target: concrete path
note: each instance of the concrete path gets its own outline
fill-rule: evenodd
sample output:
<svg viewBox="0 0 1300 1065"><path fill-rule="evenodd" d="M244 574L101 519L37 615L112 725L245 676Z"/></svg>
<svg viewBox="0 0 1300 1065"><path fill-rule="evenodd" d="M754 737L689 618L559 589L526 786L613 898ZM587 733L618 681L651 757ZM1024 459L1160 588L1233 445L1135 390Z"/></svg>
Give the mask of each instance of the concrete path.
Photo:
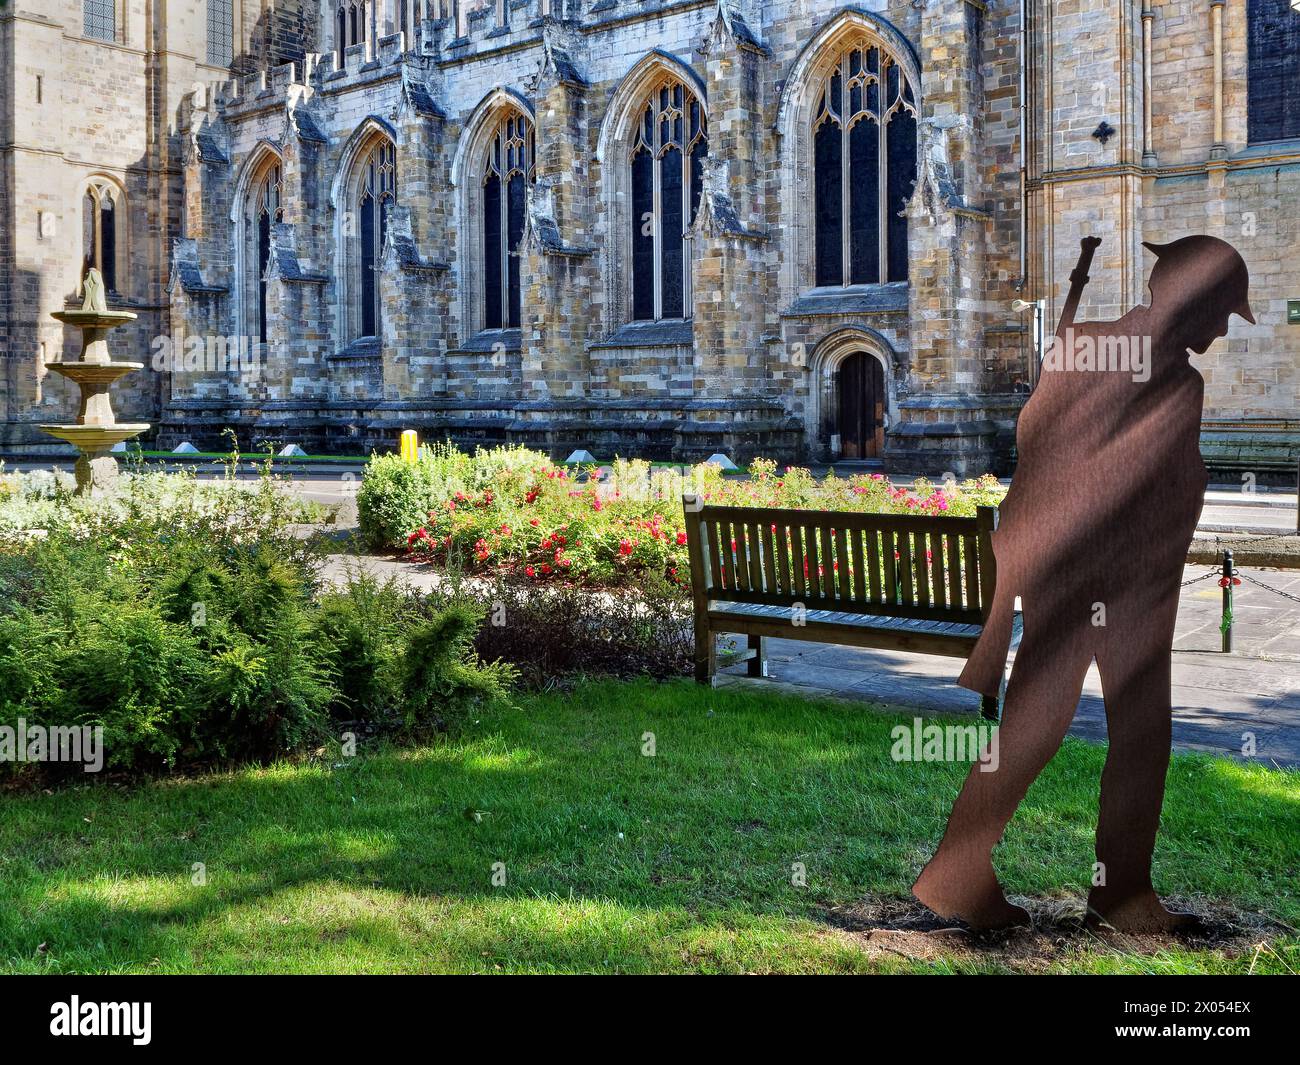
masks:
<svg viewBox="0 0 1300 1065"><path fill-rule="evenodd" d="M1220 649L1221 592L1215 574L1182 588L1173 660L1174 747L1240 756L1250 735L1254 737L1255 758L1280 765L1300 766L1300 571L1242 570L1243 577L1252 578L1297 598L1290 599L1245 580L1234 594L1234 650L1226 655ZM896 709L921 713L978 713L978 696L955 685L962 663L959 659L774 640L769 645L769 680L748 680L744 665L731 667L720 683L754 685L775 684L805 694L882 703ZM1105 741L1106 727L1099 679L1094 665L1089 673L1071 733L1087 739ZM1210 567L1187 567L1184 580L1202 577Z"/></svg>

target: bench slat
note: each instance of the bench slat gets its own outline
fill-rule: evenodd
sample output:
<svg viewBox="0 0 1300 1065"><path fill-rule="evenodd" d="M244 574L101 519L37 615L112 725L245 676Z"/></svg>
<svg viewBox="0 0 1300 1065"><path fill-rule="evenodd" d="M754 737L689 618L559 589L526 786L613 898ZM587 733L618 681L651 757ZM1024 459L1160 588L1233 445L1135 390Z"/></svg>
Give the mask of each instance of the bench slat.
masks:
<svg viewBox="0 0 1300 1065"><path fill-rule="evenodd" d="M930 619L908 618L830 610L815 610L807 613L804 620L811 623L869 627L902 632L919 632L976 638L982 628L978 622L959 622ZM740 623L760 618L766 621L793 622L792 609L749 604L743 605L729 603L726 607L709 609L710 618L721 623Z"/></svg>
<svg viewBox="0 0 1300 1065"><path fill-rule="evenodd" d="M830 524L824 524L818 528L820 545L821 587L823 597L827 599L835 599L835 580L834 553L830 528Z"/></svg>
<svg viewBox="0 0 1300 1065"><path fill-rule="evenodd" d="M783 521L777 524L777 562L779 578L777 591L788 595L793 593L792 575L790 570L789 527L787 523Z"/></svg>
<svg viewBox="0 0 1300 1065"><path fill-rule="evenodd" d="M881 551L884 575L884 586L882 594L882 603L897 604L899 600L899 580L897 571L896 546L896 533L892 530L882 530L881 535Z"/></svg>
<svg viewBox="0 0 1300 1065"><path fill-rule="evenodd" d="M966 608L971 609L977 609L981 607L978 573L978 538L974 535L963 535L961 538L963 547L966 594Z"/></svg>
<svg viewBox="0 0 1300 1065"><path fill-rule="evenodd" d="M804 598L760 591L726 589L708 597L711 603L759 604L782 608L791 608L796 603L803 602L808 617L812 618L820 612L834 612L869 615L874 614L931 621L951 621L961 624L982 624L983 616L980 611L958 611L935 607L924 608L916 605L863 603L859 602Z"/></svg>
<svg viewBox="0 0 1300 1065"><path fill-rule="evenodd" d="M867 576L869 584L869 601L876 603L886 602L882 593L882 564L881 553L879 544L880 534L877 530L869 529L862 532L866 541L867 555Z"/></svg>
<svg viewBox="0 0 1300 1065"><path fill-rule="evenodd" d="M807 598L806 578L805 574L806 556L806 549L803 542L802 527L796 522L792 522L790 529L791 533L792 558L791 563L794 580L794 594L801 600Z"/></svg>
<svg viewBox="0 0 1300 1065"><path fill-rule="evenodd" d="M863 539L867 534L865 530L854 529L849 531L853 563L853 599L864 602L869 601L867 589Z"/></svg>
<svg viewBox="0 0 1300 1065"><path fill-rule="evenodd" d="M966 605L963 598L962 577L960 559L960 537L950 534L944 537L948 555L948 561L947 568L950 591L948 605L955 609L961 608Z"/></svg>
<svg viewBox="0 0 1300 1065"><path fill-rule="evenodd" d="M841 600L850 601L855 598L850 584L852 577L847 545L847 535L843 525L838 525L835 530L835 545L836 563L838 578L838 593Z"/></svg>
<svg viewBox="0 0 1300 1065"><path fill-rule="evenodd" d="M757 522L749 522L744 527L750 586L752 590L765 590L759 532L759 526Z"/></svg>
<svg viewBox="0 0 1300 1065"><path fill-rule="evenodd" d="M808 592L810 601L815 600L819 601L823 599L821 578L822 560L822 553L819 534L819 530L815 526L805 525L804 534L808 570L807 575Z"/></svg>
<svg viewBox="0 0 1300 1065"><path fill-rule="evenodd" d="M929 533L931 557L932 593L932 602L937 606L948 607L948 592L946 576L946 557L944 547L944 536L939 533Z"/></svg>
<svg viewBox="0 0 1300 1065"><path fill-rule="evenodd" d="M727 554L734 588L748 588L748 566L744 555L743 534L743 527L729 520L721 526L720 531L724 538L724 550Z"/></svg>
<svg viewBox="0 0 1300 1065"><path fill-rule="evenodd" d="M902 590L902 603L910 606L916 602L914 591L911 533L907 531L902 531L897 535L896 548L899 556L897 562Z"/></svg>
<svg viewBox="0 0 1300 1065"><path fill-rule="evenodd" d="M708 562L709 580L712 587L717 588L724 588L728 586L728 581L725 573L724 562L719 547L718 522L710 518L705 518L700 521L704 528L708 546Z"/></svg>
<svg viewBox="0 0 1300 1065"><path fill-rule="evenodd" d="M913 537L913 560L915 568L915 585L917 596L917 601L928 608L931 604L930 579L930 566L926 556L927 549L927 534L923 531L918 531Z"/></svg>
<svg viewBox="0 0 1300 1065"><path fill-rule="evenodd" d="M796 520L808 526L838 527L842 523L847 528L907 530L935 530L945 532L952 530L963 533L977 533L977 518L903 514L888 514L852 511L800 510L789 509L788 513L797 516ZM772 514L783 508L766 508L718 506L706 508L719 519L744 522L770 520Z"/></svg>
<svg viewBox="0 0 1300 1065"><path fill-rule="evenodd" d="M772 531L773 527L772 523L765 521L760 525L760 536L765 584L765 591L780 593L780 590L777 579L774 544Z"/></svg>

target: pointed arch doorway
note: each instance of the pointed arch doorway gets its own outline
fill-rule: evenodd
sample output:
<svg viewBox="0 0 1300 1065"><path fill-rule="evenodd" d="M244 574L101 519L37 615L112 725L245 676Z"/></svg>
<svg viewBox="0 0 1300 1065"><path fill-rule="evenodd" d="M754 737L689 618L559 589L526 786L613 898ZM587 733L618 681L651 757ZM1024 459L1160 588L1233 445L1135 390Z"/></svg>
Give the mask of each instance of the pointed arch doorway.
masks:
<svg viewBox="0 0 1300 1065"><path fill-rule="evenodd" d="M838 404L837 431L840 457L849 461L881 457L884 445L885 406L886 401L883 370L879 360L867 352L855 351L844 357L839 365L837 375L837 396Z"/></svg>

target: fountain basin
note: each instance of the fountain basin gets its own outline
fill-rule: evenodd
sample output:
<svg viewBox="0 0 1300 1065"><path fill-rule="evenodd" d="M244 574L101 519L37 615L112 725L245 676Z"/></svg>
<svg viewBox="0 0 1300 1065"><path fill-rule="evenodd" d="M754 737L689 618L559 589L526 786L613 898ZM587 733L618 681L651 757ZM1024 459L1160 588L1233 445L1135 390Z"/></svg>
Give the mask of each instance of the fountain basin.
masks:
<svg viewBox="0 0 1300 1065"><path fill-rule="evenodd" d="M103 365L110 363L106 340L107 333L116 327L136 319L137 315L133 312L92 309L83 308L52 313L52 317L67 325L75 326L81 333L82 348L79 361L89 364Z"/></svg>
<svg viewBox="0 0 1300 1065"><path fill-rule="evenodd" d="M76 361L47 363L48 368L78 384L80 391L80 401L77 424L87 426L112 426L116 421L110 398L110 388L118 378L142 367L141 363L104 362L90 363Z"/></svg>
<svg viewBox="0 0 1300 1065"><path fill-rule="evenodd" d="M143 367L143 363L131 362L87 363L79 361L60 361L45 364L47 368L79 384L83 383L108 388L121 376Z"/></svg>
<svg viewBox="0 0 1300 1065"><path fill-rule="evenodd" d="M129 311L91 310L76 308L51 313L51 317L63 323L83 329L110 329L136 319L138 314Z"/></svg>
<svg viewBox="0 0 1300 1065"><path fill-rule="evenodd" d="M85 454L93 455L102 452L107 452L118 443L143 433L151 427L148 423L118 423L106 426L61 424L41 425L40 429L73 445Z"/></svg>

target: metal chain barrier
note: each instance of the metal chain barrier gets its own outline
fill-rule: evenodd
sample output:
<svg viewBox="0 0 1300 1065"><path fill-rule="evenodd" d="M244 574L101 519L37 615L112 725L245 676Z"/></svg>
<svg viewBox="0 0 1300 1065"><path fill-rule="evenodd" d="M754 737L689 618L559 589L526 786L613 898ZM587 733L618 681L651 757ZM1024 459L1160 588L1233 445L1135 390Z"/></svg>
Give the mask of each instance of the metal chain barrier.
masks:
<svg viewBox="0 0 1300 1065"><path fill-rule="evenodd" d="M1300 533L1289 532L1244 539L1225 539L1220 536L1215 536L1213 542L1220 544L1230 545L1234 548L1277 540L1283 540L1298 537Z"/></svg>
<svg viewBox="0 0 1300 1065"><path fill-rule="evenodd" d="M1300 596L1275 588L1244 573L1240 575L1245 581L1292 601L1300 603Z"/></svg>

